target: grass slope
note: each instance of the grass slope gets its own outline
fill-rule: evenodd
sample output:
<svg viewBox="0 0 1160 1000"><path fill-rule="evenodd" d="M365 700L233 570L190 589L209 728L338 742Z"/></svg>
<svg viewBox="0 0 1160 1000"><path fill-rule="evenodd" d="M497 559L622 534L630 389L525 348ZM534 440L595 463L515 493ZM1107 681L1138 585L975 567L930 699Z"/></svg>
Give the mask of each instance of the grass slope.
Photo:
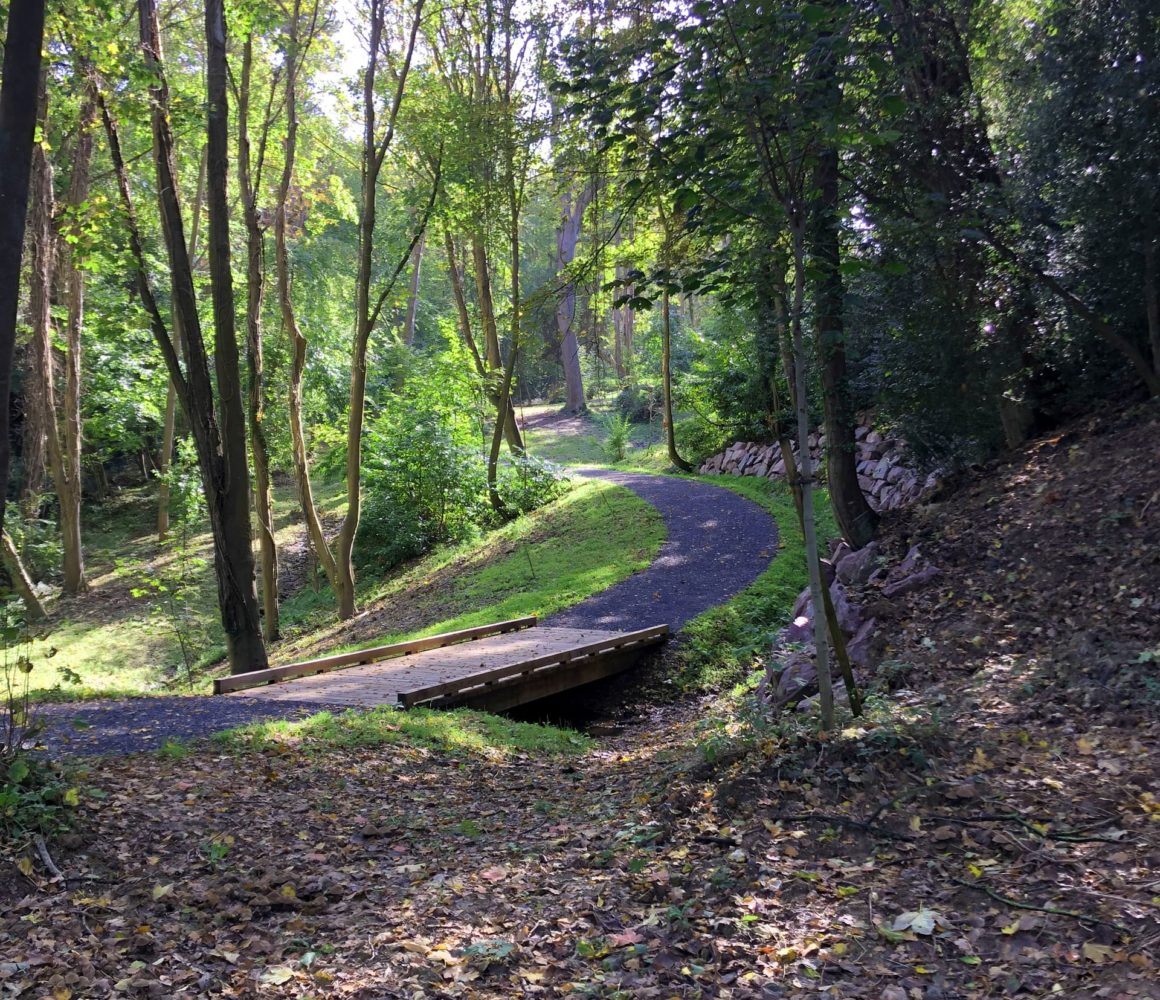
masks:
<svg viewBox="0 0 1160 1000"><path fill-rule="evenodd" d="M283 605L283 621L288 640L271 648L271 660L285 663L311 652L353 648L530 614L545 615L584 599L648 565L664 540L663 522L655 510L627 490L610 484L584 481L552 505L512 522L471 544L443 549L382 579L363 578L359 603L365 613L354 623L335 623L332 596L305 588ZM51 631L28 650L34 666L29 682L35 699L81 698L207 691L212 671L205 665L221 655L207 533L190 538L191 559L202 561L192 569L197 582L178 604L149 581L162 579L173 555L140 529L147 512L135 498L130 510L105 513L99 549L93 548L94 592L81 600L57 606ZM178 642L179 631L189 645L195 669L187 676ZM279 531L284 547L301 534L288 520Z"/></svg>

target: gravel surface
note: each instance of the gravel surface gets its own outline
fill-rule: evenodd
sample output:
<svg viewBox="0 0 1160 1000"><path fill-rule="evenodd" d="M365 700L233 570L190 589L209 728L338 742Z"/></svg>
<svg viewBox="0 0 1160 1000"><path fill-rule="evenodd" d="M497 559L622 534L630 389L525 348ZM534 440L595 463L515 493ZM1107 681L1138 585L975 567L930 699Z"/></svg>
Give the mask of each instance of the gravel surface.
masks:
<svg viewBox="0 0 1160 1000"><path fill-rule="evenodd" d="M624 485L659 510L667 528L667 538L653 563L646 569L577 605L544 620L544 625L630 631L666 622L674 632L700 613L723 602L753 581L767 567L777 550L777 529L772 517L755 504L721 487L688 479L587 469L579 474ZM51 756L117 754L158 749L168 740L189 741L244 723L279 718L297 718L330 708L343 711L345 707L316 702L272 702L234 697L189 696L84 702L38 706L37 713L46 726L38 742Z"/></svg>
<svg viewBox="0 0 1160 1000"><path fill-rule="evenodd" d="M596 469L581 469L580 474L609 481L628 488L657 509L664 519L668 538L649 568L574 606L549 617L541 624L566 627L587 627L626 631L667 623L674 632L702 612L720 604L750 584L769 564L777 550L777 527L771 516L756 504L724 488L694 480Z"/></svg>

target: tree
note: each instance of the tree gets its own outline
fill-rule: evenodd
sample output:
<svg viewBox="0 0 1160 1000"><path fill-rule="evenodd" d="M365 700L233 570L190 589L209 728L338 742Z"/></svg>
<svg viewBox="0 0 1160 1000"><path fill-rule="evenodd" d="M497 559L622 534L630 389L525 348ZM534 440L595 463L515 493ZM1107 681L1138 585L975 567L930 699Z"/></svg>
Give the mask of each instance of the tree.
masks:
<svg viewBox="0 0 1160 1000"><path fill-rule="evenodd" d="M206 9L206 37L210 56L207 179L210 209L211 276L214 283L215 367L221 403L215 398L199 314L179 199L167 84L163 68L159 21L155 0L139 0L138 11L142 51L151 79L153 153L158 201L173 290L173 307L181 325L184 372L152 288L118 131L104 94L100 104L129 235L138 294L150 318L150 326L191 427L210 518L219 606L232 674L265 668L267 662L255 592L249 516L249 489L245 429L233 316L232 283L229 277L229 239L226 192L225 23L219 0L210 0ZM229 414L224 422L218 411Z"/></svg>
<svg viewBox="0 0 1160 1000"><path fill-rule="evenodd" d="M16 338L20 278L27 210L30 172L37 112L37 90L39 81L45 12L44 0L11 0L9 5L0 94L0 161L4 166L0 173L0 482L5 492L0 497L0 531L3 530L7 486L11 463L9 402L11 390L12 361Z"/></svg>

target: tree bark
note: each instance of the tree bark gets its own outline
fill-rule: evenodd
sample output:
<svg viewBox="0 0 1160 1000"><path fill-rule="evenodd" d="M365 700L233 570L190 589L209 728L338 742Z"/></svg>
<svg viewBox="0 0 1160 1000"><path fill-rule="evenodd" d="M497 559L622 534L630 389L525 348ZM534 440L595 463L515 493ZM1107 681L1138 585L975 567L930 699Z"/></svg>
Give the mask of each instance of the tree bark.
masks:
<svg viewBox="0 0 1160 1000"><path fill-rule="evenodd" d="M11 370L16 337L18 303L32 153L36 121L45 11L44 0L10 0L0 86L0 204L0 531L3 527L11 460L10 417Z"/></svg>
<svg viewBox="0 0 1160 1000"><path fill-rule="evenodd" d="M498 413L503 413L503 436L512 451L523 451L524 445L514 411L509 401L505 409L501 410L500 403L503 375L505 367L500 346L488 257L486 247L481 236L477 234L472 236L472 254L477 296L484 335L485 360L487 365L486 383L489 396Z"/></svg>
<svg viewBox="0 0 1160 1000"><path fill-rule="evenodd" d="M168 534L170 520L169 513L170 491L167 475L172 461L176 439L177 417L177 393L174 381L171 377L168 382L161 451L158 467L159 483L157 532L159 541L165 541ZM198 248L205 183L207 148L203 146L192 213L188 255L191 261L196 261ZM172 319L174 349L180 354L184 354L179 314L175 312Z"/></svg>
<svg viewBox="0 0 1160 1000"><path fill-rule="evenodd" d="M811 260L816 275L814 292L816 325L815 342L821 376L826 444L827 479L832 507L841 533L853 548L860 548L873 539L878 518L867 502L858 482L856 463L855 420L850 406L844 331L844 290L840 267L840 243L838 217L838 155L836 149L825 149L819 156L813 184L818 195L813 206Z"/></svg>
<svg viewBox="0 0 1160 1000"><path fill-rule="evenodd" d="M325 534L313 495L306 439L302 389L308 347L308 343L299 326L293 304L288 243L286 208L294 175L299 121L296 85L301 43L300 32L301 3L294 0L288 27L288 43L285 54L285 97L286 131L282 172L275 215L275 258L277 286L281 315L290 343L289 411L293 460L300 504L311 549L333 590L338 593L337 565Z"/></svg>
<svg viewBox="0 0 1160 1000"><path fill-rule="evenodd" d="M412 252L410 285L404 319L402 337L404 344L409 347L413 345L414 341L420 288L421 268L426 242L426 233L424 232Z"/></svg>
<svg viewBox="0 0 1160 1000"><path fill-rule="evenodd" d="M223 552L223 620L231 653L231 670L235 673L264 668L267 661L254 583L246 425L242 396L230 251L229 210L227 183L229 166L225 0L206 0L205 21L207 48L207 193L209 270L215 330L214 363L218 393L222 469L220 483L208 498L221 524L221 534L232 543L229 551Z"/></svg>
<svg viewBox="0 0 1160 1000"><path fill-rule="evenodd" d="M1153 370L1160 377L1160 260L1160 239L1154 238L1147 243L1144 253L1145 271L1144 292Z"/></svg>
<svg viewBox="0 0 1160 1000"><path fill-rule="evenodd" d="M259 141L257 169L252 168L248 118L253 55L252 36L248 36L243 47L241 81L238 91L238 161L239 183L247 241L246 353L248 377L248 422L255 481L255 509L259 542L261 593L263 612L263 635L266 642L276 641L280 632L278 592L278 556L273 524L273 500L271 488L268 449L264 428L265 408L265 376L263 350L262 312L265 289L265 250L263 229L260 223L255 186L260 180L268 129L268 118Z"/></svg>
<svg viewBox="0 0 1160 1000"><path fill-rule="evenodd" d="M832 682L829 664L829 631L826 615L817 611L825 606L814 511L814 486L809 444L810 424L807 401L806 358L802 326L805 292L805 258L803 225L796 221L791 230L794 267L794 291L790 317L794 372L795 407L797 422L802 508L802 522L811 595L815 609L814 629L819 696L823 729L832 730L835 721Z"/></svg>
<svg viewBox="0 0 1160 1000"><path fill-rule="evenodd" d="M88 590L84 562L81 527L82 485L81 473L82 427L81 413L82 335L84 323L85 277L81 265L80 236L63 255L67 265L68 316L66 330L65 383L60 425L63 430L60 452L59 470L54 465L63 543L63 592L69 596ZM88 198L96 107L95 99L88 84L82 105L67 200L75 225ZM61 239L62 246L70 246L68 239Z"/></svg>
<svg viewBox="0 0 1160 1000"><path fill-rule="evenodd" d="M561 359L566 381L566 412L576 414L587 410L584 391L575 321L576 307L576 290L574 281L566 279L562 285L556 311L557 325L560 338ZM585 211L592 197L592 186L587 184L575 200L570 189L561 194L561 217L556 236L558 273L563 280L567 267L573 262Z"/></svg>
<svg viewBox="0 0 1160 1000"><path fill-rule="evenodd" d="M53 345L52 299L56 258L54 173L44 145L38 144L33 148L28 219L29 274L28 311L31 338L24 352L26 375L23 394L25 417L21 506L26 520L39 518L41 502L50 474L55 472L54 441L59 451L56 422L55 382L56 366ZM46 82L42 76L39 98L39 121L42 134L47 132L47 101Z"/></svg>
<svg viewBox="0 0 1160 1000"><path fill-rule="evenodd" d="M667 287L662 294L662 352L663 414L667 451L670 462L679 469L686 472L692 471L692 465L681 457L678 451L676 442L672 398L671 361L671 315L670 296Z"/></svg>
<svg viewBox="0 0 1160 1000"><path fill-rule="evenodd" d="M47 613L35 591L34 585L24 565L16 546L6 530L0 533L0 557L14 589L21 599L25 609L25 613L28 621L39 621L47 617Z"/></svg>

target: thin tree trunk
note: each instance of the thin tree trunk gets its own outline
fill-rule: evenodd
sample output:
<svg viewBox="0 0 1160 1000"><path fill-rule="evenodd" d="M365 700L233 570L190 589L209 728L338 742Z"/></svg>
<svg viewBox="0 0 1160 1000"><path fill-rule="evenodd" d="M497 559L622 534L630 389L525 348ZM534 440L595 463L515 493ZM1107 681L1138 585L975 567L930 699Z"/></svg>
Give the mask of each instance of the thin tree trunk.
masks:
<svg viewBox="0 0 1160 1000"><path fill-rule="evenodd" d="M416 245L412 254L412 266L407 303L404 319L402 339L405 345L409 347L413 345L414 341L420 287L421 269L426 242L425 231Z"/></svg>
<svg viewBox="0 0 1160 1000"><path fill-rule="evenodd" d="M170 488L167 475L172 461L176 439L177 393L174 381L171 377L168 382L160 459L158 463L158 474L159 478L157 531L159 541L166 541L170 523L169 509L170 497ZM188 254L191 261L196 261L204 196L207 155L207 147L203 146L191 222L191 231ZM174 348L179 354L184 354L179 313L174 312L172 321Z"/></svg>
<svg viewBox="0 0 1160 1000"><path fill-rule="evenodd" d="M587 409L586 405L576 329L576 289L573 280L566 280L562 287L556 311L557 325L560 338L561 360L565 375L567 395L565 410L569 413L581 413ZM585 210L592 197L592 185L586 185L580 195L574 199L571 190L565 190L561 196L561 219L557 231L557 267L561 278L574 258Z"/></svg>
<svg viewBox="0 0 1160 1000"><path fill-rule="evenodd" d="M30 520L39 516L42 497L50 474L55 474L57 464L54 457L60 448L56 425L54 335L52 317L52 300L56 255L54 178L52 166L43 145L37 144L33 149L28 229L29 259L29 322L32 334L25 353L26 373L24 392L25 425L24 436L24 474L21 493L21 505L25 518ZM41 133L47 133L47 95L43 76L39 98Z"/></svg>
<svg viewBox="0 0 1160 1000"><path fill-rule="evenodd" d="M16 546L7 531L0 533L0 557L14 589L20 597L25 609L26 618L30 621L38 621L46 618L47 614L35 591L34 585L24 565Z"/></svg>
<svg viewBox="0 0 1160 1000"><path fill-rule="evenodd" d="M81 531L82 484L81 473L82 432L81 409L82 337L84 318L85 279L78 250L75 242L66 253L68 305L64 397L61 423L64 431L56 485L63 542L63 592L70 596L87 590ZM88 198L96 106L91 90L87 89L82 106L68 194L68 204L73 213L81 213ZM68 246L68 240L61 240L62 245Z"/></svg>
<svg viewBox="0 0 1160 1000"><path fill-rule="evenodd" d="M829 631L826 615L816 611L825 607L814 511L814 485L809 445L810 425L807 402L806 357L802 328L802 316L805 294L805 258L802 226L799 221L792 229L794 272L794 292L790 318L794 367L794 384L799 453L802 506L802 522L811 595L815 609L814 629L819 696L823 729L830 730L834 725L834 702L828 655Z"/></svg>
<svg viewBox="0 0 1160 1000"><path fill-rule="evenodd" d="M1145 272L1144 292L1153 370L1160 376L1160 263L1157 258L1160 254L1160 239L1153 239L1146 245L1144 254Z"/></svg>
<svg viewBox="0 0 1160 1000"><path fill-rule="evenodd" d="M11 456L9 413L12 363L16 339L18 304L32 152L37 112L45 11L44 0L10 0L0 86L0 256L0 531L3 527Z"/></svg>
<svg viewBox="0 0 1160 1000"><path fill-rule="evenodd" d="M503 415L503 435L512 451L523 451L524 445L510 400L505 408L501 408L502 385L505 366L501 353L487 250L480 235L472 235L472 254L477 296L484 335L485 357L488 371L486 381L489 396L498 413Z"/></svg>
<svg viewBox="0 0 1160 1000"><path fill-rule="evenodd" d="M256 186L260 181L269 120L260 138L256 173L252 173L248 118L252 67L252 36L248 36L243 47L241 82L238 91L238 162L239 182L247 240L246 354L248 375L248 422L255 480L255 510L259 540L261 594L263 609L263 636L268 643L279 638L278 556L273 524L273 501L270 480L268 448L264 428L265 406L265 387L262 333L262 313L265 288L265 257L264 236L258 213Z"/></svg>
<svg viewBox="0 0 1160 1000"><path fill-rule="evenodd" d="M288 27L288 43L285 55L286 74L285 83L286 131L283 166L275 215L275 259L278 295L282 318L290 343L289 411L293 460L300 504L306 526L309 543L333 590L338 593L337 565L325 534L313 495L306 438L302 388L308 347L308 343L299 326L293 304L287 234L286 207L294 175L299 121L296 88L301 42L299 29L301 3L295 0Z"/></svg>
<svg viewBox="0 0 1160 1000"><path fill-rule="evenodd" d="M671 369L671 313L669 292L666 287L662 294L662 352L663 418L668 456L673 465L682 471L692 471L692 465L680 456L676 443L672 400Z"/></svg>
<svg viewBox="0 0 1160 1000"><path fill-rule="evenodd" d="M859 484L856 465L855 422L849 403L843 308L844 291L840 267L840 248L838 218L838 155L836 150L828 149L819 154L813 186L819 193L812 211L812 267L818 275L815 281L816 348L821 376L826 442L827 479L832 507L841 533L853 548L860 548L873 539L878 518L867 502Z"/></svg>
<svg viewBox="0 0 1160 1000"><path fill-rule="evenodd" d="M486 379L487 371L485 363L472 332L471 321L454 243L449 230L444 229L444 241L453 296L456 305L458 322L461 334L472 356L477 372L481 379Z"/></svg>

